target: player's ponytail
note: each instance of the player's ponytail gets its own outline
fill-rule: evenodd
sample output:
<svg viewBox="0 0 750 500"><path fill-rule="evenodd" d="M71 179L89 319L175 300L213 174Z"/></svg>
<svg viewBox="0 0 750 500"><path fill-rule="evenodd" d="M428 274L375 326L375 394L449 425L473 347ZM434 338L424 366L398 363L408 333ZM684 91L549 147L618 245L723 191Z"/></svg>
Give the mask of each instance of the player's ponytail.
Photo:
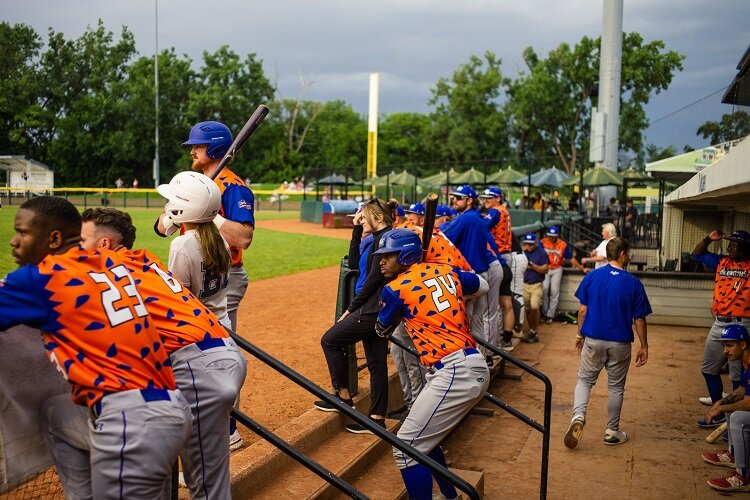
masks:
<svg viewBox="0 0 750 500"><path fill-rule="evenodd" d="M224 275L228 273L231 265L231 256L217 227L212 221L207 223L201 223L196 225L197 236L203 252L206 269L210 272L216 275Z"/></svg>

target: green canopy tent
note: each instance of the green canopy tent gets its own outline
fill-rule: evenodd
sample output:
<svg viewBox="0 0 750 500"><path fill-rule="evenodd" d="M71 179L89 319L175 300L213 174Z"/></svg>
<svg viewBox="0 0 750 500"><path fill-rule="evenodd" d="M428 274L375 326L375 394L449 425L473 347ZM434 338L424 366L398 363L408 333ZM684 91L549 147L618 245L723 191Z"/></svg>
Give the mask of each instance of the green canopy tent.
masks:
<svg viewBox="0 0 750 500"><path fill-rule="evenodd" d="M421 181L423 184L434 187L438 187L444 185L453 184L457 183L453 180L460 174L453 167L448 171L441 171L429 176L422 178Z"/></svg>
<svg viewBox="0 0 750 500"><path fill-rule="evenodd" d="M532 186L537 187L545 186L552 187L561 187L564 181L568 180L569 176L564 171L560 170L553 166L550 168L540 170L530 176L530 182ZM524 176L523 178L515 182L515 184L523 185L528 183L528 177Z"/></svg>
<svg viewBox="0 0 750 500"><path fill-rule="evenodd" d="M618 173L601 166L597 166L584 172L583 179L583 185L591 187L606 186L622 186L623 182L622 176ZM568 186L578 185L581 181L580 176L572 176L564 181L563 185Z"/></svg>
<svg viewBox="0 0 750 500"><path fill-rule="evenodd" d="M488 184L513 184L522 179L526 179L527 175L524 173L514 169L510 166L507 168L499 171L491 175L488 175L487 180Z"/></svg>
<svg viewBox="0 0 750 500"><path fill-rule="evenodd" d="M461 173L454 177L450 177L453 184L472 184L470 185L479 184L485 185L485 176L484 172L479 171L472 167L472 168Z"/></svg>
<svg viewBox="0 0 750 500"><path fill-rule="evenodd" d="M619 173L624 179L653 179L648 173L643 171L637 170L631 166L627 169Z"/></svg>
<svg viewBox="0 0 750 500"><path fill-rule="evenodd" d="M411 197L416 198L417 195L423 191L423 183L419 181L415 175L403 170L400 172L392 171L388 174L367 180L366 183L372 185L380 187L386 187L386 197L390 197L391 193L391 187L401 187L401 202L405 203L406 194L409 193Z"/></svg>

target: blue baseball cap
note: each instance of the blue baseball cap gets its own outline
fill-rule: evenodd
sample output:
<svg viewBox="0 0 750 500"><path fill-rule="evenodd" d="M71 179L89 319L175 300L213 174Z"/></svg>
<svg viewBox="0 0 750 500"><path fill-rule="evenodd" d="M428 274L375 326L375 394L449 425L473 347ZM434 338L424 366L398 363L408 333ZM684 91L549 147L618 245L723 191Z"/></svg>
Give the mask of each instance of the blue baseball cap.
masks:
<svg viewBox="0 0 750 500"><path fill-rule="evenodd" d="M723 342L746 341L750 347L750 335L747 330L743 325L739 324L733 324L727 326L722 329L722 333L720 338L715 340Z"/></svg>
<svg viewBox="0 0 750 500"><path fill-rule="evenodd" d="M547 230L546 235L548 236L555 237L559 237L559 233L560 231L558 227L556 226L550 226Z"/></svg>
<svg viewBox="0 0 750 500"><path fill-rule="evenodd" d="M496 187L488 187L478 196L481 198L498 198L502 197L502 192L500 188Z"/></svg>
<svg viewBox="0 0 750 500"><path fill-rule="evenodd" d="M425 213L425 206L421 203L417 202L412 204L409 207L403 211L407 212L405 213L412 213L420 215L424 215Z"/></svg>
<svg viewBox="0 0 750 500"><path fill-rule="evenodd" d="M523 245L526 244L534 244L537 242L537 238L535 234L533 233L528 233L523 236L521 244Z"/></svg>
<svg viewBox="0 0 750 500"><path fill-rule="evenodd" d="M436 210L436 217L452 216L451 215L451 208L446 205L442 204L438 204Z"/></svg>
<svg viewBox="0 0 750 500"><path fill-rule="evenodd" d="M451 207L449 207L451 217L452 216L456 216L458 215L458 211L455 209Z"/></svg>
<svg viewBox="0 0 750 500"><path fill-rule="evenodd" d="M405 216L405 212L403 208L399 205L396 209L396 212L398 216L403 217Z"/></svg>
<svg viewBox="0 0 750 500"><path fill-rule="evenodd" d="M469 184L465 184L460 186L453 191L449 192L449 195L464 197L475 199L477 198L477 193Z"/></svg>

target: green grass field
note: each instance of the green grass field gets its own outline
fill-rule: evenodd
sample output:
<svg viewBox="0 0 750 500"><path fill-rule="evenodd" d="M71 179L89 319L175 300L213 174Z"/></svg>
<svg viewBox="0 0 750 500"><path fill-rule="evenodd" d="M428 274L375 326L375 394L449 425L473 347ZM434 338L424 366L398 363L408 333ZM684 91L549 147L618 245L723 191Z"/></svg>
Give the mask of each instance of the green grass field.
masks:
<svg viewBox="0 0 750 500"><path fill-rule="evenodd" d="M288 233L256 228L252 245L244 254L244 263L251 280L256 280L335 265L348 250L347 242L339 239ZM133 208L128 210L137 228L136 248L145 248L153 252L166 263L171 238L161 238L153 232L153 222L162 210ZM0 208L0 244L5 246L5 250L0 251L0 277L16 268L8 243L14 234L13 226L17 206ZM298 213L264 211L257 214L258 220L283 219L294 219L298 217Z"/></svg>

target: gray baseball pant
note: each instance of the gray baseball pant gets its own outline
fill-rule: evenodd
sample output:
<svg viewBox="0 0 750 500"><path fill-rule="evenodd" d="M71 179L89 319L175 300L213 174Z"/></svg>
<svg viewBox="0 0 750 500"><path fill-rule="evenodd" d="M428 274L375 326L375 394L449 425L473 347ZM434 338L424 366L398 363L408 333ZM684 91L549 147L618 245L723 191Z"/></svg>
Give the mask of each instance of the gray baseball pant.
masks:
<svg viewBox="0 0 750 500"><path fill-rule="evenodd" d="M149 398L140 390L130 390L108 395L101 399L101 409L92 424L91 435L91 480L93 499L162 498L166 484L179 453L191 432L191 416L187 401L178 390L170 391L152 390L152 394L161 392L166 399Z"/></svg>
<svg viewBox="0 0 750 500"><path fill-rule="evenodd" d="M557 309L559 304L560 296L561 283L563 275L563 268L550 269L546 275L543 282L543 297L542 314L549 318L555 318L557 314Z"/></svg>
<svg viewBox="0 0 750 500"><path fill-rule="evenodd" d="M391 343L390 348L391 357L397 369L404 396L404 401L408 409L411 410L414 401L424 386L426 369L420 362L418 357L409 353L394 343ZM405 330L404 324L400 323L398 327L393 332L392 336L407 346L413 347L413 342Z"/></svg>
<svg viewBox="0 0 750 500"><path fill-rule="evenodd" d="M247 362L231 338L206 340L189 345L170 354L176 383L190 406L193 430L180 453L185 481L189 488L192 499L231 499L229 461L229 415L245 379Z"/></svg>
<svg viewBox="0 0 750 500"><path fill-rule="evenodd" d="M736 470L743 475L748 475L748 460L750 457L750 412L746 411L726 412L730 451L734 457Z"/></svg>
<svg viewBox="0 0 750 500"><path fill-rule="evenodd" d="M42 427L45 431L48 447L64 490L66 500L92 500L90 452L91 445L90 432L90 421L88 408L73 403L70 394L61 394L50 398L43 404L40 415Z"/></svg>
<svg viewBox="0 0 750 500"><path fill-rule="evenodd" d="M717 340L721 337L722 329L732 323L723 323L715 319L705 342L703 358L701 366L701 372L711 375L719 375L722 367L727 362L727 358L724 353L723 344ZM732 381L739 382L741 377L741 365L740 361L729 361L729 376ZM750 330L750 318L743 318L740 323Z"/></svg>
<svg viewBox="0 0 750 500"><path fill-rule="evenodd" d="M489 289L486 295L487 307L486 321L489 323L483 328L487 335L488 342L497 347L500 345L500 339L498 331L499 305L499 289L503 276L503 271L502 266L499 261L495 260L490 265L487 271L481 274L488 283Z"/></svg>
<svg viewBox="0 0 750 500"><path fill-rule="evenodd" d="M623 402L625 384L631 358L632 346L630 342L617 342L590 338L586 337L581 351L578 378L574 392L573 417L585 417L589 401L591 390L595 384L602 369L606 369L608 377L608 394L607 411L608 415L607 428L615 431L619 430L620 415Z"/></svg>
<svg viewBox="0 0 750 500"><path fill-rule="evenodd" d="M227 314L230 320L232 330L236 332L237 326L237 314L239 305L245 294L249 283L249 279L246 271L243 265L231 267L228 274L227 299Z"/></svg>
<svg viewBox="0 0 750 500"><path fill-rule="evenodd" d="M427 382L414 403L412 409L398 432L397 437L425 454L434 449L461 420L484 394L488 388L490 377L485 359L475 347L456 351L444 357L438 365L442 365L441 369L431 368L426 375ZM392 448L398 469L410 467L418 463L396 448Z"/></svg>

